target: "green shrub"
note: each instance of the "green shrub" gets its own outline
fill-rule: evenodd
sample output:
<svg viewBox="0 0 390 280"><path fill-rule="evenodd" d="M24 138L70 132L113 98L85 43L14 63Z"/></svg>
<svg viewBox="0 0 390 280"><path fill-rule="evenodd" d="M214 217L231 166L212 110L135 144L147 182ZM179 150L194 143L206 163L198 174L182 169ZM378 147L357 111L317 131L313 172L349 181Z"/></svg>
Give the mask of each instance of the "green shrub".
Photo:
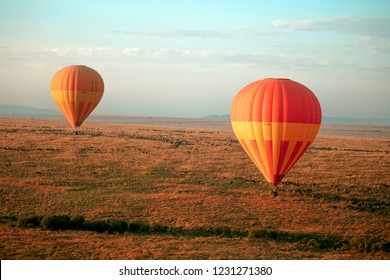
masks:
<svg viewBox="0 0 390 280"><path fill-rule="evenodd" d="M264 229L250 229L248 232L248 237L251 238L265 238L274 239L276 240L282 238L278 232L272 230Z"/></svg>
<svg viewBox="0 0 390 280"><path fill-rule="evenodd" d="M383 247L384 243L379 241L375 242L374 241L371 245L370 250L372 252L383 251Z"/></svg>
<svg viewBox="0 0 390 280"><path fill-rule="evenodd" d="M126 232L128 229L128 223L125 221L121 221L120 224L121 233Z"/></svg>
<svg viewBox="0 0 390 280"><path fill-rule="evenodd" d="M231 228L230 228L226 226L222 226L220 227L216 227L214 230L214 234L217 235L227 237L232 237L233 235Z"/></svg>
<svg viewBox="0 0 390 280"><path fill-rule="evenodd" d="M140 224L135 222L130 222L128 226L128 231L131 232L139 232L140 230Z"/></svg>
<svg viewBox="0 0 390 280"><path fill-rule="evenodd" d="M390 251L390 241L386 242L383 242L382 250L385 252L389 253Z"/></svg>
<svg viewBox="0 0 390 280"><path fill-rule="evenodd" d="M17 216L1 216L0 219L0 223L8 224L12 226L15 225L18 221L19 220L15 217Z"/></svg>
<svg viewBox="0 0 390 280"><path fill-rule="evenodd" d="M128 225L128 231L131 232L135 233L142 232L146 233L151 232L151 227L150 225L145 223L141 221L131 221Z"/></svg>
<svg viewBox="0 0 390 280"><path fill-rule="evenodd" d="M351 250L354 250L363 253L373 253L379 251L383 251L388 252L388 248L385 248L389 245L385 245L389 242L385 242L380 240L376 238L369 238L371 239L363 238L358 238L356 237L349 240L349 246Z"/></svg>
<svg viewBox="0 0 390 280"><path fill-rule="evenodd" d="M30 217L22 218L18 219L17 222L17 226L19 227L23 227L34 228L39 227L41 222L43 218L42 216L28 216Z"/></svg>
<svg viewBox="0 0 390 280"><path fill-rule="evenodd" d="M278 239L280 238L280 235L283 235L283 237L288 237L288 234L270 230L267 230L265 231L266 237L277 240Z"/></svg>
<svg viewBox="0 0 390 280"><path fill-rule="evenodd" d="M40 223L40 227L43 229L54 230L65 230L69 228L70 218L70 217L65 215L63 216L44 216Z"/></svg>
<svg viewBox="0 0 390 280"><path fill-rule="evenodd" d="M151 227L151 232L162 233L166 233L168 230L168 226L164 226L159 224L156 224Z"/></svg>
<svg viewBox="0 0 390 280"><path fill-rule="evenodd" d="M247 237L252 239L264 237L264 233L265 231L261 229L250 229L249 231L248 229Z"/></svg>
<svg viewBox="0 0 390 280"><path fill-rule="evenodd" d="M320 245L320 249L324 250L325 249L331 249L333 248L333 244L332 240L328 239L329 238L322 239L318 238L320 239L318 241Z"/></svg>
<svg viewBox="0 0 390 280"><path fill-rule="evenodd" d="M169 233L175 236L180 235L185 235L186 233L186 231L181 227L176 227L178 228L173 227L169 227L168 230Z"/></svg>
<svg viewBox="0 0 390 280"><path fill-rule="evenodd" d="M321 247L321 243L320 243L315 239L311 238L313 239L309 239L306 244L310 247L313 248L319 248Z"/></svg>
<svg viewBox="0 0 390 280"><path fill-rule="evenodd" d="M88 222L84 222L83 227L84 230L99 232L100 233L108 231L109 227L107 221L86 221Z"/></svg>
<svg viewBox="0 0 390 280"><path fill-rule="evenodd" d="M72 229L77 230L81 230L85 221L84 217L80 215L75 215L70 218L69 224L69 228Z"/></svg>
<svg viewBox="0 0 390 280"><path fill-rule="evenodd" d="M128 228L128 223L124 221L107 221L108 225L108 232L111 233L117 232L120 233L124 233Z"/></svg>
<svg viewBox="0 0 390 280"><path fill-rule="evenodd" d="M83 223L83 228L84 230L93 231L101 233L105 232L109 233L113 233L117 232L119 233L123 233L128 230L128 223L124 221L115 221L105 220L102 220L98 221L88 221Z"/></svg>

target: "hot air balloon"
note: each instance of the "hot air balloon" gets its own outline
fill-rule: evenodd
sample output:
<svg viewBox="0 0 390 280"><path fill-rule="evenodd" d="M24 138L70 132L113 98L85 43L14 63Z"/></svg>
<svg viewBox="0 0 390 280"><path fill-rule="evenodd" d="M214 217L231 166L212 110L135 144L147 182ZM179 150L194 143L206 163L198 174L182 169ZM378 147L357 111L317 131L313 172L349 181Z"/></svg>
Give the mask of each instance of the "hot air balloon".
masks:
<svg viewBox="0 0 390 280"><path fill-rule="evenodd" d="M303 85L290 79L269 78L250 83L240 90L233 101L231 109L231 122L234 133L243 148L267 181L273 184L275 189L282 180L313 142L320 128L322 116L320 104L313 92Z"/></svg>
<svg viewBox="0 0 390 280"><path fill-rule="evenodd" d="M81 125L99 103L103 95L104 89L104 83L102 77L94 69L81 65L71 65L61 69L53 76L50 88L52 96L58 107L74 129L75 129Z"/></svg>

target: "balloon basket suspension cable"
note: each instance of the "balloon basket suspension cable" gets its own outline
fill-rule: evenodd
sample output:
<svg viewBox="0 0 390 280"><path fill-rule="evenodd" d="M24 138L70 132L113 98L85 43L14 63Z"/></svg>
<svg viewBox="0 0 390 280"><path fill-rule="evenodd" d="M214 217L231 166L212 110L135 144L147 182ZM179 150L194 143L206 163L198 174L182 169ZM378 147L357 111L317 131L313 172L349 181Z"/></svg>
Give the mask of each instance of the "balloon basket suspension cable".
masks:
<svg viewBox="0 0 390 280"><path fill-rule="evenodd" d="M273 187L271 191L270 192L273 197L277 197L278 195L277 186L279 185L275 184L277 185L273 185Z"/></svg>

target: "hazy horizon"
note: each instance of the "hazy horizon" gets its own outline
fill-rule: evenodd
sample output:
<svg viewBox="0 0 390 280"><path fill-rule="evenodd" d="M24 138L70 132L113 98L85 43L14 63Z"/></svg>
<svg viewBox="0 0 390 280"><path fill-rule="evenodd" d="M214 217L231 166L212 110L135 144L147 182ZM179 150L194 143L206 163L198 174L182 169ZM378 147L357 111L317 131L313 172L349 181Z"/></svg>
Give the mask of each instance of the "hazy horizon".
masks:
<svg viewBox="0 0 390 280"><path fill-rule="evenodd" d="M172 116L192 118L216 114L221 115L229 113L232 101L237 92L248 83L268 77L285 77L304 84L315 93L321 104L324 116L359 118L389 118L390 90L390 18L388 14L390 3L386 1L260 1L198 1L194 2L170 1L63 1L0 1L0 62L1 83L0 104L12 104L57 110L49 89L51 79L57 70L67 65L82 64L96 69L105 81L105 92L103 98L93 114L120 115Z"/></svg>
<svg viewBox="0 0 390 280"><path fill-rule="evenodd" d="M145 115L115 114L100 114L92 113L87 122L119 123L146 124L145 119L149 122L148 124L175 126L178 125L184 127L186 122L199 121L225 123L230 123L230 114L210 115L206 115L198 117L183 117L171 115L169 116ZM0 104L0 118L32 119L37 120L62 120L67 121L61 112L57 109L40 108L8 104ZM322 116L322 125L347 125L370 126L390 126L390 118L358 118L348 117L326 116Z"/></svg>

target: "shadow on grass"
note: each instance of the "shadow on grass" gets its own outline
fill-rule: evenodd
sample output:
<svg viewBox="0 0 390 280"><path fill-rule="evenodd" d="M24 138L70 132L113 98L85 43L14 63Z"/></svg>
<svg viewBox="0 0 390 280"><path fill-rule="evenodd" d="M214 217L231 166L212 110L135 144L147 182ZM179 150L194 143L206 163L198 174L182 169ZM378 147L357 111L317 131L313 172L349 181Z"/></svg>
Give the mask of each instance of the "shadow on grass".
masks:
<svg viewBox="0 0 390 280"><path fill-rule="evenodd" d="M314 199L322 200L326 201L330 203L334 203L335 207L340 207L335 204L340 202L344 202L348 205L342 206L344 210L351 210L375 213L382 215L388 215L390 206L390 203L384 199L380 200L373 198L359 198L347 195L337 194L328 193L320 190L319 185L313 184L306 184L295 182L289 181L285 181L279 189L280 191L289 192L293 195L306 197L310 197ZM345 187L335 185L330 188L336 189L345 188ZM387 188L390 187L386 184L382 184L383 187Z"/></svg>

